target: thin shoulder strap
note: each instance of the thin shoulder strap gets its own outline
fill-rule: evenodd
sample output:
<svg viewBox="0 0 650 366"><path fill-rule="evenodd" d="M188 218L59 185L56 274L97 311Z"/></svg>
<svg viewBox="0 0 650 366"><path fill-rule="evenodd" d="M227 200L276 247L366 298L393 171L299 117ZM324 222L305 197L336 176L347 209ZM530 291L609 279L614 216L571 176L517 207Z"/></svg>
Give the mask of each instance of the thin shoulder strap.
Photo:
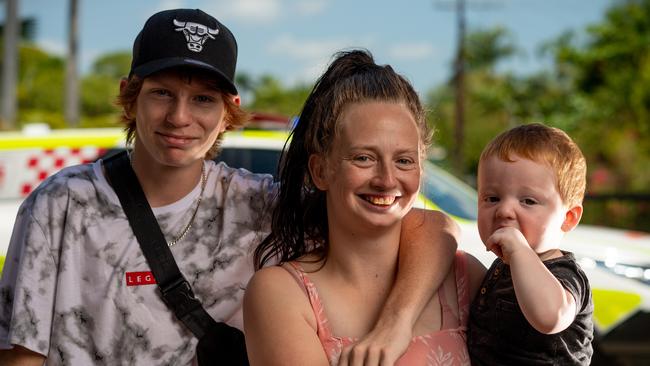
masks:
<svg viewBox="0 0 650 366"><path fill-rule="evenodd" d="M457 300L459 311L459 319L461 326L466 325L468 321L469 314L470 300L469 277L467 271L467 256L465 252L459 249L456 253L455 273L456 277L457 296Z"/></svg>
<svg viewBox="0 0 650 366"><path fill-rule="evenodd" d="M119 199L131 227L140 245L142 251L151 269L165 303L182 323L199 339L212 327L216 325L216 321L205 311L200 302L194 295L189 283L181 273L160 229L156 219L136 176L131 166L127 153L123 152L103 161L110 182Z"/></svg>
<svg viewBox="0 0 650 366"><path fill-rule="evenodd" d="M317 323L317 332L321 342L328 342L333 337L332 332L329 326L329 321L325 313L324 307L314 283L308 277L299 263L291 261L289 262L282 263L281 267L290 273L305 294L309 301Z"/></svg>
<svg viewBox="0 0 650 366"><path fill-rule="evenodd" d="M455 280L452 284L444 280L438 291L438 293L443 313L442 320L442 329L454 328L465 325L467 321L469 300L469 295L468 280L466 272L466 259L465 254L462 250L458 250L455 254L453 266ZM452 307L452 304L445 291L451 291L450 286L456 294L456 302L457 306Z"/></svg>

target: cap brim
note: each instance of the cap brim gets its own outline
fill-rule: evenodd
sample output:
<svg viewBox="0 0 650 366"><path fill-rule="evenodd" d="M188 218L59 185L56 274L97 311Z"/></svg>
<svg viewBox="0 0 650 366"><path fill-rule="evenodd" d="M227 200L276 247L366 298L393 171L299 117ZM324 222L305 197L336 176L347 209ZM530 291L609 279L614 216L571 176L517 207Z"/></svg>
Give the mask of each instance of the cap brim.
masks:
<svg viewBox="0 0 650 366"><path fill-rule="evenodd" d="M172 58L160 59L146 63L135 68L131 71L131 75L136 75L141 78L144 78L152 74L169 68L183 66L198 68L214 73L222 83L226 90L234 95L238 95L238 92L235 86L221 71L206 63L193 59L178 57Z"/></svg>

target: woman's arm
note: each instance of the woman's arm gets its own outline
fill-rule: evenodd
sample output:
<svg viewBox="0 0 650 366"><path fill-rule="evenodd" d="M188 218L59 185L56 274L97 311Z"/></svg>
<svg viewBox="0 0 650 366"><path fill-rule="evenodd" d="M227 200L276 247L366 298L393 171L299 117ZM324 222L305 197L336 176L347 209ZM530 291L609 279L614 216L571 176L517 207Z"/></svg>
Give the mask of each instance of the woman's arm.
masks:
<svg viewBox="0 0 650 366"><path fill-rule="evenodd" d="M457 224L446 215L438 211L413 209L403 220L401 233L398 272L395 284L384 306L379 319L373 330L358 343L343 350L339 365L392 365L406 350L412 338L412 329L424 307L446 277L454 258L460 231Z"/></svg>
<svg viewBox="0 0 650 366"><path fill-rule="evenodd" d="M13 349L5 350L0 350L0 365L9 366L42 366L45 361L45 357L38 353L32 351L20 346L15 345Z"/></svg>
<svg viewBox="0 0 650 366"><path fill-rule="evenodd" d="M304 365L325 366L329 365L327 358L316 332L317 327L316 320L307 297L291 275L284 269L280 267L268 267L257 272L248 284L244 299L244 327L247 351L251 366L260 365Z"/></svg>

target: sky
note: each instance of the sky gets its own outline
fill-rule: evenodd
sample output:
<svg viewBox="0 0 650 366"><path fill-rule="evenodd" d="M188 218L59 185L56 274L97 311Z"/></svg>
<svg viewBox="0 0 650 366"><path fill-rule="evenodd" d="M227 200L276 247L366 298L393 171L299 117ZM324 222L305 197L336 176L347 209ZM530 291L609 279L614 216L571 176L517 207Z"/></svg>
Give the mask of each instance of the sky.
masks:
<svg viewBox="0 0 650 366"><path fill-rule="evenodd" d="M238 71L255 77L270 73L288 86L301 82L313 82L324 70L334 52L360 46L371 51L378 63L391 65L412 82L420 95L449 79L456 46L457 33L454 0L159 0L78 0L80 19L80 72L87 73L97 56L110 52L130 50L135 37L148 17L156 11L181 7L199 8L216 17L234 33L239 46ZM520 51L513 59L499 68L525 75L551 66L550 60L540 59L537 50L543 42L549 41L569 30L583 32L586 26L602 19L605 11L615 0L467 0L467 30L502 26L508 29ZM19 14L24 17L34 17L37 23L35 41L49 52L64 55L66 47L68 0L19 0ZM0 7L0 19L4 19L4 6Z"/></svg>

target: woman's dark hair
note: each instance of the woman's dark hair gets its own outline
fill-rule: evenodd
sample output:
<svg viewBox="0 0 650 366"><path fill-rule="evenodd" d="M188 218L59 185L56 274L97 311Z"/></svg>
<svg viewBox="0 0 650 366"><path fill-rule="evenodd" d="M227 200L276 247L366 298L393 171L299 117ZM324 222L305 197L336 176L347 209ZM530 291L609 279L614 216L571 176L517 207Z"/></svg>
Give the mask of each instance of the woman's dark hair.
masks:
<svg viewBox="0 0 650 366"><path fill-rule="evenodd" d="M412 114L420 132L422 147L428 146L432 136L426 124L425 114L417 94L408 81L396 72L388 65L377 65L369 51L363 50L351 50L337 53L333 61L325 72L317 81L304 105L296 127L291 133L289 146L283 154L280 165L280 189L279 198L272 214L272 231L256 249L254 255L256 270L274 257L282 262L294 260L308 253L315 253L319 260L326 257L328 250L328 226L325 193L316 188L309 173L308 162L311 154L328 154L337 132L338 121L345 107L352 103L377 101L403 104Z"/></svg>

